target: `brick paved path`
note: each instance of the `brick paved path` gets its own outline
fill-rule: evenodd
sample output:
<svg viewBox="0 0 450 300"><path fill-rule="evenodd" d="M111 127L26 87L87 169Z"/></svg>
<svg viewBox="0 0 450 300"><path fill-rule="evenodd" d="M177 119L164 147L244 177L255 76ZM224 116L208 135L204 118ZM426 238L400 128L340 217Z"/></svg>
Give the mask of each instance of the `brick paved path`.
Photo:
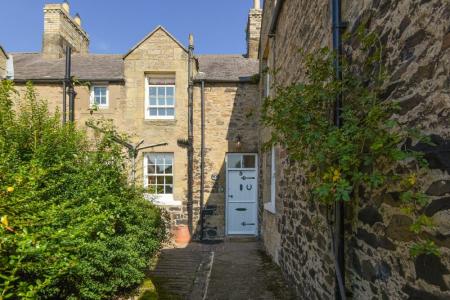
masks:
<svg viewBox="0 0 450 300"><path fill-rule="evenodd" d="M210 244L190 243L186 248L172 248L164 249L150 274L151 279L160 295L160 299L224 300L277 299L294 299L289 288L284 282L278 269L263 252L259 242L253 239L232 239L216 244Z"/></svg>

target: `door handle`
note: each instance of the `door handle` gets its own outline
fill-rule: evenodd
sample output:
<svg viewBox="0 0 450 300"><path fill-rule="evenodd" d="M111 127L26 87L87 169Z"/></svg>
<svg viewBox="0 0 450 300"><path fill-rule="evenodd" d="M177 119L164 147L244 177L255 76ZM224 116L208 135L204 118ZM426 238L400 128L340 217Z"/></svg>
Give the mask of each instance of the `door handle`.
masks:
<svg viewBox="0 0 450 300"><path fill-rule="evenodd" d="M233 195L229 195L228 197L233 198Z"/></svg>
<svg viewBox="0 0 450 300"><path fill-rule="evenodd" d="M243 189L243 184L240 184L240 191L244 190Z"/></svg>
<svg viewBox="0 0 450 300"><path fill-rule="evenodd" d="M243 226L245 226L250 225L248 226L252 225L255 225L255 223L250 223L242 222L241 225Z"/></svg>

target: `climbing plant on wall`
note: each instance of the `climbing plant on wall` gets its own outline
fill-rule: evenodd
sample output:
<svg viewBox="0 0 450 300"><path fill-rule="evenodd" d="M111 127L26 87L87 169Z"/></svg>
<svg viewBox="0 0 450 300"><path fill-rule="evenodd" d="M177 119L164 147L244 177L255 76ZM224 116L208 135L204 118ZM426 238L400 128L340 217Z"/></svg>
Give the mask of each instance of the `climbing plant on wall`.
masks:
<svg viewBox="0 0 450 300"><path fill-rule="evenodd" d="M431 219L419 212L429 200L421 190L420 177L428 169L421 153L413 151L405 146L408 140L427 140L416 131L399 124L395 119L395 114L399 108L395 101L382 99L383 84L387 78L382 63L383 50L375 34L367 34L362 27L354 36L348 36L358 47L352 50L352 56L342 58L342 66L343 80L335 79L334 60L336 55L327 47L309 54L304 53L302 62L305 78L302 82L286 86L274 84L275 96L265 99L262 114L262 122L272 129L272 137L269 144L277 143L286 149L290 159L295 161L305 172L311 199L330 206L337 201L343 201L358 207L359 201L381 192L393 192L400 193L402 210L413 217L414 222L409 229L417 234L417 242L411 246L411 254L415 256L421 253L439 254L437 247L432 241L421 238L421 233L433 227ZM342 125L339 129L333 123L333 112L335 100L339 93L343 94Z"/></svg>

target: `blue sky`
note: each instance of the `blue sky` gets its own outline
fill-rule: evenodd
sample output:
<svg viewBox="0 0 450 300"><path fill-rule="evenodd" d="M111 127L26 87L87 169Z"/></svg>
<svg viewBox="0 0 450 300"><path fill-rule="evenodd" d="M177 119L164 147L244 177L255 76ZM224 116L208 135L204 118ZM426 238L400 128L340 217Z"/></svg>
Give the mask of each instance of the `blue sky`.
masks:
<svg viewBox="0 0 450 300"><path fill-rule="evenodd" d="M162 25L176 37L181 42L186 45L189 33L194 33L196 48L195 52L201 54L233 54L246 52L245 34L248 12L252 5L253 0L69 0L71 16L78 12L82 20L82 26L87 32L90 38L90 51L94 53L125 53L154 28L158 25ZM3 23L0 27L0 44L9 52L36 52L41 50L43 25L43 8L45 3L58 3L64 0L15 0L3 5L0 11L0 19Z"/></svg>

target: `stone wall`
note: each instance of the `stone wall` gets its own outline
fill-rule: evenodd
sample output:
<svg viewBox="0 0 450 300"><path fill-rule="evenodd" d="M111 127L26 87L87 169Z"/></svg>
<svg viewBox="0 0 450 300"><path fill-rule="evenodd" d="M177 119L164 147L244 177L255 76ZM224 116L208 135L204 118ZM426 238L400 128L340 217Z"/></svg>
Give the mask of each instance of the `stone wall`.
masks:
<svg viewBox="0 0 450 300"><path fill-rule="evenodd" d="M205 209L204 216L204 239L219 239L225 237L225 191L226 187L225 160L226 152L243 152L256 153L258 148L258 141L256 133L258 126L258 88L256 84L250 83L213 83L205 82L205 182L204 205ZM200 200L200 184L201 116L201 88L197 84L194 91L194 205L198 207ZM239 134L241 138L241 148L236 147L236 138Z"/></svg>
<svg viewBox="0 0 450 300"><path fill-rule="evenodd" d="M73 53L88 53L89 39L87 34L71 17L68 10L68 5L64 4L46 4L44 8L44 26L42 50L43 53L46 57L57 58L63 57L67 46L71 46Z"/></svg>
<svg viewBox="0 0 450 300"><path fill-rule="evenodd" d="M348 22L348 31L353 31L361 23L368 24L369 30L377 32L384 47L384 60L390 77L382 94L383 98L398 102L403 110L396 116L401 123L411 127L417 127L433 137L434 146L420 144L412 145L414 149L427 151L426 157L432 169L423 181L425 190L433 200L425 209L425 213L434 219L437 229L425 235L440 245L441 257L423 256L414 259L409 254L412 236L408 229L412 220L400 212L398 195L385 193L381 196L365 200L355 220L349 220L346 233L346 287L354 299L450 299L450 242L449 221L450 163L448 159L450 132L448 118L450 109L449 82L450 38L450 8L448 1L435 0L419 1L395 0L344 0L342 9L343 19ZM315 206L309 202L304 175L281 149L277 163L277 211L274 216L261 209L263 239L267 249L281 267L285 275L295 286L299 295L309 299L332 299L334 295L334 268L331 249L331 236L326 224L324 208ZM261 52L259 57L273 59L273 68L278 70L275 79L278 83L287 84L304 80L304 72L299 66L300 56L298 48L312 53L319 48L331 45L331 33L329 1L286 0L280 15L275 37L268 42L268 30L273 12L274 0L266 0L263 15ZM262 132L261 141L267 140L268 132Z"/></svg>

